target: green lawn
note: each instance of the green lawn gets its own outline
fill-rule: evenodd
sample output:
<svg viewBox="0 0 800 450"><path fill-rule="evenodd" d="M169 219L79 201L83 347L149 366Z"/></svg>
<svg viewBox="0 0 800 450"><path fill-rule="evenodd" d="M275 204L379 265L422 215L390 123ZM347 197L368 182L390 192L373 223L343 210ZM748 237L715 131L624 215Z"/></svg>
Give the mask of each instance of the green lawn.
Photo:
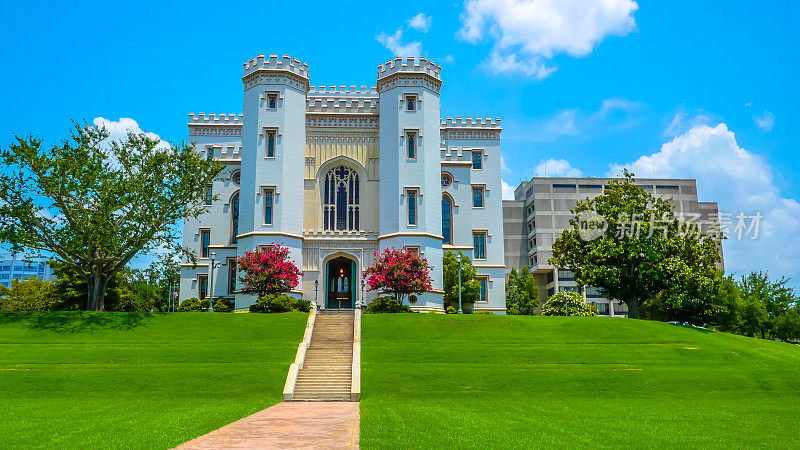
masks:
<svg viewBox="0 0 800 450"><path fill-rule="evenodd" d="M681 327L662 323L627 319L413 314L363 316L361 431L361 444L365 447L483 448L530 447L800 447L800 347L791 345Z"/></svg>
<svg viewBox="0 0 800 450"><path fill-rule="evenodd" d="M86 447L168 448L279 402L286 375L304 331L307 315L300 313L266 315L256 314L190 313L157 314L117 313L3 313L0 319L0 447Z"/></svg>

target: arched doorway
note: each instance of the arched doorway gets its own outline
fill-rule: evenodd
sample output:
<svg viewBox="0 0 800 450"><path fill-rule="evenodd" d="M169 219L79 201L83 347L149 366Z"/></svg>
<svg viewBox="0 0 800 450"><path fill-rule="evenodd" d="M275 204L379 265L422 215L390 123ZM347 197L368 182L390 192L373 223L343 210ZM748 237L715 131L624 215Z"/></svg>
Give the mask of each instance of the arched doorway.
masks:
<svg viewBox="0 0 800 450"><path fill-rule="evenodd" d="M338 257L327 262L325 266L326 284L326 309L353 308L354 300L356 293L356 286L358 286L356 263L352 260L345 257Z"/></svg>

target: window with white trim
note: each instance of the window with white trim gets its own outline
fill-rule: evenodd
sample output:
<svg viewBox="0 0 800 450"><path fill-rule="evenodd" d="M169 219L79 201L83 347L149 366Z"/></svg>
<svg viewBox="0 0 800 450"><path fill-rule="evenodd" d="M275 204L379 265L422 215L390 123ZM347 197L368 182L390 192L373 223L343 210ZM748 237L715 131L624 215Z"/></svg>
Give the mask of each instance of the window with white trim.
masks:
<svg viewBox="0 0 800 450"><path fill-rule="evenodd" d="M484 188L480 186L472 186L472 190L473 208L484 208Z"/></svg>
<svg viewBox="0 0 800 450"><path fill-rule="evenodd" d="M481 151L473 151L472 154L472 168L476 170L481 170L482 168L482 160L483 152Z"/></svg>
<svg viewBox="0 0 800 450"><path fill-rule="evenodd" d="M325 230L360 230L360 185L359 174L353 169L342 165L331 169L326 174L324 179L323 208L323 226Z"/></svg>
<svg viewBox="0 0 800 450"><path fill-rule="evenodd" d="M413 226L418 225L418 191L415 189L409 189L406 191L407 197L407 219L408 225Z"/></svg>
<svg viewBox="0 0 800 450"><path fill-rule="evenodd" d="M266 132L266 158L274 158L276 151L276 132L273 130Z"/></svg>
<svg viewBox="0 0 800 450"><path fill-rule="evenodd" d="M473 259L480 260L486 259L486 232L482 231L473 232Z"/></svg>
<svg viewBox="0 0 800 450"><path fill-rule="evenodd" d="M267 225L272 225L274 217L274 204L275 190L272 188L265 188L263 191L264 218L263 224Z"/></svg>
<svg viewBox="0 0 800 450"><path fill-rule="evenodd" d="M417 139L417 133L409 130L406 134L406 141L407 159L416 159L417 155L417 148L418 144Z"/></svg>

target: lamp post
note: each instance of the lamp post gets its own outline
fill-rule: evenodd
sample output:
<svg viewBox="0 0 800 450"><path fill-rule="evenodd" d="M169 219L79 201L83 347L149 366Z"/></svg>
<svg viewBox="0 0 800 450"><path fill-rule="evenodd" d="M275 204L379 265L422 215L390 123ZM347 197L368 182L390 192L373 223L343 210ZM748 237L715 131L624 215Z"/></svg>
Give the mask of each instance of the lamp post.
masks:
<svg viewBox="0 0 800 450"><path fill-rule="evenodd" d="M361 297L357 303L357 306L360 310L361 305L364 301L364 293L365 283L362 275L361 284Z"/></svg>
<svg viewBox="0 0 800 450"><path fill-rule="evenodd" d="M209 296L210 302L208 311L213 313L213 280L214 270L217 266L218 263L215 264L215 259L216 255L215 252L211 252L210 257L210 263L209 286Z"/></svg>
<svg viewBox="0 0 800 450"><path fill-rule="evenodd" d="M319 283L318 279L314 281L315 291L315 308L318 309L319 309L318 300L318 287Z"/></svg>
<svg viewBox="0 0 800 450"><path fill-rule="evenodd" d="M456 256L456 258L458 265L458 301L459 303L458 314L463 314L461 303L462 296L461 291L461 277L462 265L461 267L462 255L460 251Z"/></svg>

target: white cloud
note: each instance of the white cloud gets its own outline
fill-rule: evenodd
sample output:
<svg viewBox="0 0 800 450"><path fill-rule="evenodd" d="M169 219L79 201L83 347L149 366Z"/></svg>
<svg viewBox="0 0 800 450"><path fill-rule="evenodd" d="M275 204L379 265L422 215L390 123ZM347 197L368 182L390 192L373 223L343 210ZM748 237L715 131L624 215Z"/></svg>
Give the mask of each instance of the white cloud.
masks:
<svg viewBox="0 0 800 450"><path fill-rule="evenodd" d="M161 139L159 135L151 132L146 132L140 128L137 122L131 118L121 118L117 121L113 121L102 117L97 117L93 120L93 124L97 126L103 126L110 134L109 139L114 140L120 140L125 138L129 130L135 133L144 133L151 138L160 140L158 147L164 148L169 146L169 143Z"/></svg>
<svg viewBox="0 0 800 450"><path fill-rule="evenodd" d="M707 114L699 113L691 117L686 112L680 112L675 114L672 120L663 133L666 137L673 138L684 133L690 129L700 125L710 125L713 123L712 119Z"/></svg>
<svg viewBox="0 0 800 450"><path fill-rule="evenodd" d="M727 239L724 243L726 269L738 273L743 273L755 270L766 270L776 276L785 275L798 279L800 272L800 206L797 200L783 197L775 183L772 168L762 157L739 146L734 133L723 122L714 126L699 124L664 144L659 152L643 156L633 162L610 165L609 176L616 176L624 166L640 175L667 178L697 178L700 201L717 201L721 212L735 216L741 212L750 217L758 212L763 216L757 240ZM732 232L737 222L734 217L730 230Z"/></svg>
<svg viewBox="0 0 800 450"><path fill-rule="evenodd" d="M408 20L408 25L412 28L425 34L430 28L432 20L432 16L426 16L424 13L420 13Z"/></svg>
<svg viewBox="0 0 800 450"><path fill-rule="evenodd" d="M633 14L638 8L638 4L631 0L468 0L461 15L461 28L458 32L459 38L471 43L477 43L488 37L493 41L493 47L486 62L493 73L520 73L540 79L546 78L557 69L553 66L548 66L550 60L560 52L575 57L587 56L601 40L612 35L624 36L637 29Z"/></svg>
<svg viewBox="0 0 800 450"><path fill-rule="evenodd" d="M538 119L519 128L524 130L524 140L536 142L552 142L561 137L581 135L601 127L607 130L611 127L629 127L636 119L629 114L642 107L640 103L621 98L611 98L603 100L597 111L583 111L576 109L568 109L562 110L549 117ZM512 135L512 139L518 137Z"/></svg>
<svg viewBox="0 0 800 450"><path fill-rule="evenodd" d="M765 110L761 116L754 116L753 119L757 126L763 131L771 131L775 123L775 115L769 111Z"/></svg>
<svg viewBox="0 0 800 450"><path fill-rule="evenodd" d="M513 200L515 199L514 192L515 188L504 181L501 180L502 190L502 199L505 200Z"/></svg>
<svg viewBox="0 0 800 450"><path fill-rule="evenodd" d="M583 174L581 170L573 167L569 162L563 159L557 159L552 158L545 160L541 160L534 170L534 176L541 177L582 177Z"/></svg>
<svg viewBox="0 0 800 450"><path fill-rule="evenodd" d="M504 161L503 157L501 155L501 172L502 172L512 173L512 170L508 167Z"/></svg>
<svg viewBox="0 0 800 450"><path fill-rule="evenodd" d="M418 41L403 43L402 36L402 30L398 29L394 34L390 35L382 31L380 35L376 36L376 40L389 50L391 51L394 56L420 56L422 53L422 43Z"/></svg>

